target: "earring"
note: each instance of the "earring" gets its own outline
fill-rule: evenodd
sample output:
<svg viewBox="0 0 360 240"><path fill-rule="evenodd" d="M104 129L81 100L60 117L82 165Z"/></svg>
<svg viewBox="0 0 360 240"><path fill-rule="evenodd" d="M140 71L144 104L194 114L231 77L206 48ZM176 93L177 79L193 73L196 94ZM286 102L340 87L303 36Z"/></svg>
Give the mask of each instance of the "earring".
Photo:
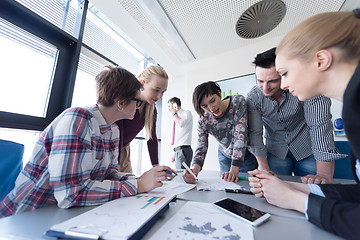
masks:
<svg viewBox="0 0 360 240"><path fill-rule="evenodd" d="M123 111L123 108L118 107L119 112L120 111Z"/></svg>

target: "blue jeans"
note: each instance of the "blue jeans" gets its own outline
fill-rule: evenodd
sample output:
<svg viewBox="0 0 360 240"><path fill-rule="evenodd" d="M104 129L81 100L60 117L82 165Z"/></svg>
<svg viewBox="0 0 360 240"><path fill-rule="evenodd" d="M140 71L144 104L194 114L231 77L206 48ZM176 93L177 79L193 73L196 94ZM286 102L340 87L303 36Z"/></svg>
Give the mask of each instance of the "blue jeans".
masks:
<svg viewBox="0 0 360 240"><path fill-rule="evenodd" d="M244 161L244 162L242 167L240 167L239 172L245 172L256 169L258 166L258 164L256 159L247 149L245 154ZM218 156L221 174L225 172L229 172L231 167L231 159L222 154L222 153L218 148Z"/></svg>
<svg viewBox="0 0 360 240"><path fill-rule="evenodd" d="M298 162L290 151L289 151L285 159L286 160L283 160L278 158L274 155L269 152L267 152L267 159L270 169L275 173L279 175L292 175L293 172L295 176L304 176L310 174L316 174L316 161L313 155L311 155L308 157L299 161Z"/></svg>

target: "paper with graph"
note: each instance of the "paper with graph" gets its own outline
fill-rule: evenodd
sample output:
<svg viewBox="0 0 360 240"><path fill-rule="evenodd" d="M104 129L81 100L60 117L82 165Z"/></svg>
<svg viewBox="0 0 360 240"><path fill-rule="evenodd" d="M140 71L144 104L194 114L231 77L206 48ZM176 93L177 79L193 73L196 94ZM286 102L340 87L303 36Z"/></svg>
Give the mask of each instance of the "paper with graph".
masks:
<svg viewBox="0 0 360 240"><path fill-rule="evenodd" d="M215 239L222 240L226 239L243 240L254 240L252 225L217 208L212 203L187 202L184 206L155 233L150 239L153 240L170 240L187 239L191 240L194 239L198 240L207 239Z"/></svg>
<svg viewBox="0 0 360 240"><path fill-rule="evenodd" d="M166 205L173 199L173 196L163 196L144 195L138 196L120 198L109 202L80 215L59 224L52 226L51 230L62 232L68 231L72 231L90 233L95 233L102 236L102 239L116 240L128 238L138 230L150 219L155 215Z"/></svg>
<svg viewBox="0 0 360 240"><path fill-rule="evenodd" d="M198 191L206 191L221 190L225 190L225 188L235 189L240 187L239 186L239 185L233 182L228 182L224 180L219 177L213 177L211 178L200 178L198 182L197 181L197 186L196 186Z"/></svg>
<svg viewBox="0 0 360 240"><path fill-rule="evenodd" d="M163 182L163 186L161 187L156 188L146 194L152 195L171 196L179 195L180 194L188 191L192 189L197 185L193 184L186 184L182 177L182 176L177 175L172 181L165 181Z"/></svg>

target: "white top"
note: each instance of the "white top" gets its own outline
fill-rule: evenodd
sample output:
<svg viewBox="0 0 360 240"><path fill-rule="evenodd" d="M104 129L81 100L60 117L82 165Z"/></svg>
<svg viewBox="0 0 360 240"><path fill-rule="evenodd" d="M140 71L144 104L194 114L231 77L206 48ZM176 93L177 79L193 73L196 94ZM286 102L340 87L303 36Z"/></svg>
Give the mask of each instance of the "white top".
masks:
<svg viewBox="0 0 360 240"><path fill-rule="evenodd" d="M173 146L176 147L184 145L191 145L192 139L193 118L191 112L188 110L184 110L181 108L177 113L180 119L180 124L176 123L175 132L175 142Z"/></svg>

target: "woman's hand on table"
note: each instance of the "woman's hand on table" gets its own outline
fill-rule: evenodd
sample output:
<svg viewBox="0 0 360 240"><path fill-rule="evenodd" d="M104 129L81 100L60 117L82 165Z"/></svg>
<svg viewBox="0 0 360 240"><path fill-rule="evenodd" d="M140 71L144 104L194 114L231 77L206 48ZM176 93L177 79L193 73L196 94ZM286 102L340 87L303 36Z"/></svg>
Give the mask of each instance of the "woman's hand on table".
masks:
<svg viewBox="0 0 360 240"><path fill-rule="evenodd" d="M284 181L275 176L270 173L258 170L248 172L251 176L247 179L249 179L250 191L254 193L256 197L265 198L269 203L282 208L298 210L299 211L304 212L306 199L309 195L302 191L301 191L290 182Z"/></svg>

